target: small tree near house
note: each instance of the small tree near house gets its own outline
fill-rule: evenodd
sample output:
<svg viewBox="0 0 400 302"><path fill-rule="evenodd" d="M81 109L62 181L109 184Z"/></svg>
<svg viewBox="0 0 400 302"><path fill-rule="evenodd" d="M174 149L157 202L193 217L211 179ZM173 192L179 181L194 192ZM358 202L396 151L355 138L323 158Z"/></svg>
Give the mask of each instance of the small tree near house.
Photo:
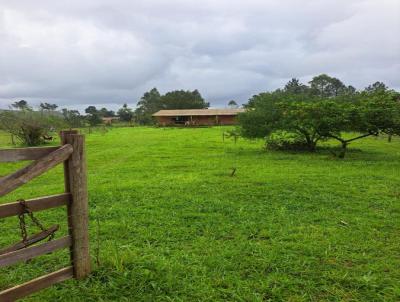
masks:
<svg viewBox="0 0 400 302"><path fill-rule="evenodd" d="M123 121L127 122L131 122L134 116L134 114L131 108L130 109L126 103L124 103L122 107L118 110L117 115L118 115L120 120Z"/></svg>
<svg viewBox="0 0 400 302"><path fill-rule="evenodd" d="M85 113L87 113L86 118L87 121L91 127L97 126L98 125L102 123L101 115L100 113L95 106L90 106L85 109Z"/></svg>
<svg viewBox="0 0 400 302"><path fill-rule="evenodd" d="M233 109L235 109L239 107L237 103L235 102L237 101L231 100L228 102L228 107L229 107Z"/></svg>

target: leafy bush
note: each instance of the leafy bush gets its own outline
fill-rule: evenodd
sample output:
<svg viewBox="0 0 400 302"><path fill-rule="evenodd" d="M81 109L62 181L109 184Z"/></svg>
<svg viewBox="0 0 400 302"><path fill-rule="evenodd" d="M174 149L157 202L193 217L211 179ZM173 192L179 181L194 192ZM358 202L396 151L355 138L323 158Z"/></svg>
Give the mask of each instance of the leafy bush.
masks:
<svg viewBox="0 0 400 302"><path fill-rule="evenodd" d="M279 131L272 133L266 138L266 142L265 147L270 150L279 150L300 151L305 151L309 150L308 144L299 136L295 134L282 131Z"/></svg>
<svg viewBox="0 0 400 302"><path fill-rule="evenodd" d="M7 111L0 113L0 128L16 137L23 145L30 146L36 146L45 143L45 137L49 135L49 133L58 129L64 126L62 118L53 113L47 113L31 111Z"/></svg>

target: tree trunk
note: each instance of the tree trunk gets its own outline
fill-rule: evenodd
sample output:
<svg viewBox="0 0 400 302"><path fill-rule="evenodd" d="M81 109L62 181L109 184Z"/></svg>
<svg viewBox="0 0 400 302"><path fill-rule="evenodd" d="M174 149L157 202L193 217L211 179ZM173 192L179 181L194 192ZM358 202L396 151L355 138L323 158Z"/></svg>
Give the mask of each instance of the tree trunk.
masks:
<svg viewBox="0 0 400 302"><path fill-rule="evenodd" d="M309 135L305 135L307 145L310 152L315 152L316 148L316 142L311 139Z"/></svg>
<svg viewBox="0 0 400 302"><path fill-rule="evenodd" d="M309 145L309 149L311 152L315 152L316 150L316 142L312 141L311 141L307 144Z"/></svg>
<svg viewBox="0 0 400 302"><path fill-rule="evenodd" d="M339 158L344 158L347 150L347 144L349 144L345 141L340 142L342 143L342 147L341 150L338 155Z"/></svg>

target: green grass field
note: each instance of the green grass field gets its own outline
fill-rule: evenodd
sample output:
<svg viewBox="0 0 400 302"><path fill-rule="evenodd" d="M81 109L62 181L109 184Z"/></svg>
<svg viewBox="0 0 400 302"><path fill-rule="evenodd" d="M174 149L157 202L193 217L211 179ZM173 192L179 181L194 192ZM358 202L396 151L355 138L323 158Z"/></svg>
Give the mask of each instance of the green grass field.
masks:
<svg viewBox="0 0 400 302"><path fill-rule="evenodd" d="M25 301L400 301L400 139L396 138L390 144L383 138L370 138L353 143L345 160L334 159L327 149L313 154L263 151L263 141L222 141L223 127L193 129L131 128L112 129L106 134L98 132L87 135L88 168L89 176L91 253L93 257L93 275L84 281L67 281L29 297ZM68 265L68 253L64 250L23 264L0 270L0 289L6 288ZM62 171L59 167L1 199L1 203L18 199L59 193L63 191ZM0 220L0 247L19 239L18 219L13 217ZM58 236L66 235L65 210L61 208L38 213L38 217L47 225L61 222L62 228ZM5 175L26 163L0 165L0 175ZM10 140L3 134L0 138L0 146L6 147ZM230 176L233 167L238 168L234 177ZM99 257L100 267L96 263L96 253Z"/></svg>

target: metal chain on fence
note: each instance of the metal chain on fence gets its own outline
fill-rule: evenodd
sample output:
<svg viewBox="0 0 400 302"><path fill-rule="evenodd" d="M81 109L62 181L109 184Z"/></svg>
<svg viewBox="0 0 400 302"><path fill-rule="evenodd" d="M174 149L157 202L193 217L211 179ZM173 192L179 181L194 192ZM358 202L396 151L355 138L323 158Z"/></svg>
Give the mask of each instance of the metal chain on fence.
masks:
<svg viewBox="0 0 400 302"><path fill-rule="evenodd" d="M27 231L26 227L25 214L26 216L27 214L35 226L36 225L41 231L45 232L47 230L46 229L40 222L36 217L34 217L33 213L26 203L26 201L22 199L21 199L17 201L19 202L19 203L23 208L24 209L23 213L18 215L20 228L21 232L22 241L25 243L27 240ZM54 232L49 235L49 237L48 241L51 241L54 237Z"/></svg>

